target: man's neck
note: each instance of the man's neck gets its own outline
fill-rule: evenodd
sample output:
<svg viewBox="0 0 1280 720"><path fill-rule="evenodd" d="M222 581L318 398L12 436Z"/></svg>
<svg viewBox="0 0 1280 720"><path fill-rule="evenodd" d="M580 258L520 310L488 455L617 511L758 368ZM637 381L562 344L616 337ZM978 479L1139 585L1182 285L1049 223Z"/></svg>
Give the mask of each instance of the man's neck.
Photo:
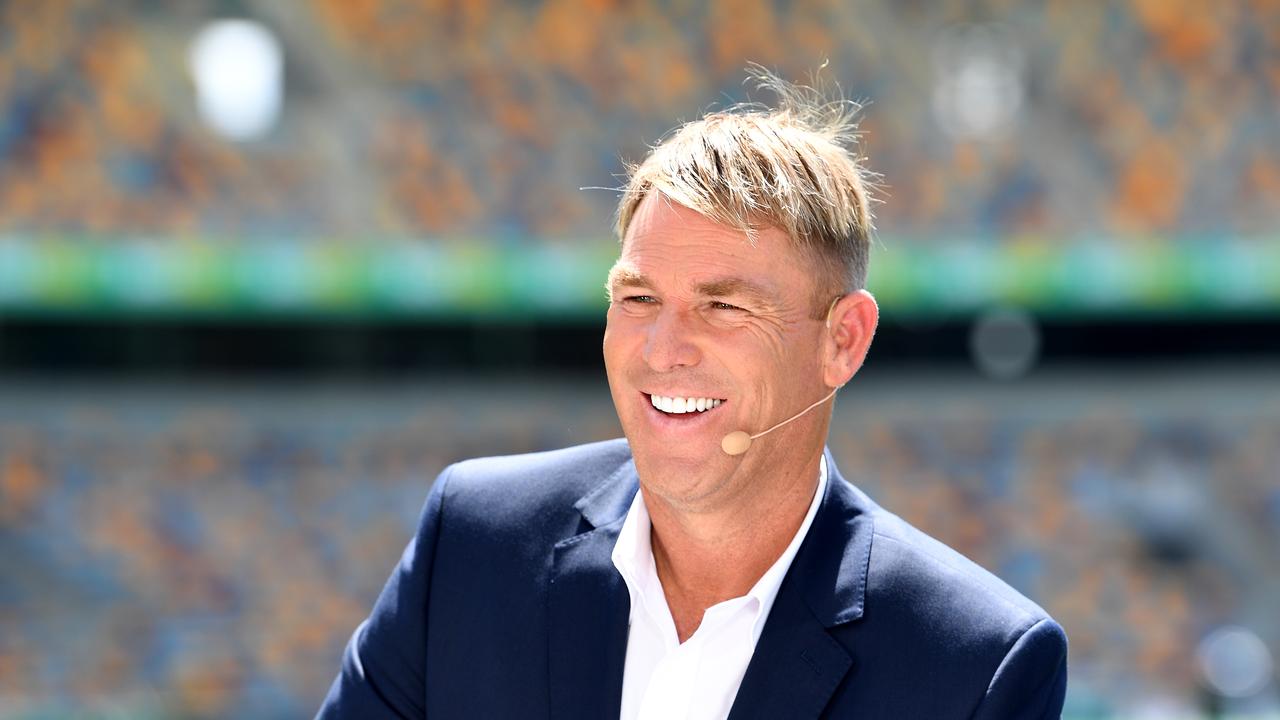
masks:
<svg viewBox="0 0 1280 720"><path fill-rule="evenodd" d="M803 523L817 487L820 455L802 466L780 469L770 478L759 478L752 491L722 506L696 512L685 512L646 493L645 498L652 524L650 541L655 565L681 642L685 641L697 628L706 609L720 602L745 595L782 554Z"/></svg>

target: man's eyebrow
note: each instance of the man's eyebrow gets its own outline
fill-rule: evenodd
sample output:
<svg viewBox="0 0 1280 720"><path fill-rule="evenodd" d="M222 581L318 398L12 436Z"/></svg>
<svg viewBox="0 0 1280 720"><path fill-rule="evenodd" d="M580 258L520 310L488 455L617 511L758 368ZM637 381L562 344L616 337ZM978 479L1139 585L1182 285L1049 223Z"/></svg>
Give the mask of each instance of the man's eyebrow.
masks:
<svg viewBox="0 0 1280 720"><path fill-rule="evenodd" d="M616 287L643 287L648 288L653 286L648 278L642 273L631 268L625 267L615 266L609 273L607 284L609 288Z"/></svg>
<svg viewBox="0 0 1280 720"><path fill-rule="evenodd" d="M726 277L699 283L696 288L697 293L711 297L742 296L766 304L772 304L776 302L775 294L765 286L740 277Z"/></svg>
<svg viewBox="0 0 1280 720"><path fill-rule="evenodd" d="M741 277L724 277L700 282L694 288L698 294L709 297L720 297L737 296L752 300L763 305L775 305L778 299L775 294L766 286ZM653 284L646 275L631 267L615 266L609 273L607 285L608 290L625 287L654 288Z"/></svg>

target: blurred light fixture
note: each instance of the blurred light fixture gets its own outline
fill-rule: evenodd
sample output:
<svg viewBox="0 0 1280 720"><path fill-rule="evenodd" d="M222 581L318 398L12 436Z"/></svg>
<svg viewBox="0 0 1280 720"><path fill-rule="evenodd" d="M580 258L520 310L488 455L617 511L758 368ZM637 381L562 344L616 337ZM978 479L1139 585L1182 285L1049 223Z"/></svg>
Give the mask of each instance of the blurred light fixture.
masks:
<svg viewBox="0 0 1280 720"><path fill-rule="evenodd" d="M1212 631L1200 643L1196 652L1200 667L1209 686L1220 695L1230 698L1244 698L1262 691L1271 679L1273 670L1273 660L1266 646L1256 633L1246 628L1237 626L1225 626Z"/></svg>
<svg viewBox="0 0 1280 720"><path fill-rule="evenodd" d="M1038 325L1030 314L1020 309L1006 307L985 312L976 319L971 331L969 341L971 356L977 368L987 376L998 379L1013 379L1025 375L1038 360L1040 348L1040 335Z"/></svg>
<svg viewBox="0 0 1280 720"><path fill-rule="evenodd" d="M932 101L933 109L938 124L950 135L967 138L982 138L999 134L1011 124L1021 109L1024 100L1023 53L1014 43L1010 35L998 26L986 25L964 25L946 29L935 47L933 56L935 79Z"/></svg>
<svg viewBox="0 0 1280 720"><path fill-rule="evenodd" d="M261 138L273 129L280 114L283 96L283 57L281 45L274 34L262 24L251 20L225 19L211 22L202 29L191 45L188 59L196 90L198 110L203 120L216 132L230 139L244 141Z"/></svg>

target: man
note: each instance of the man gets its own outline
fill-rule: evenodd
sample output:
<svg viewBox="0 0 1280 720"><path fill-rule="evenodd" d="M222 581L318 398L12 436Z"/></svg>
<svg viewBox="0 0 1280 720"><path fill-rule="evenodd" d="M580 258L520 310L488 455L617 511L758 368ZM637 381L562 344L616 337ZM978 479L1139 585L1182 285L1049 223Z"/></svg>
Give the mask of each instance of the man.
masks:
<svg viewBox="0 0 1280 720"><path fill-rule="evenodd" d="M538 454L467 461L445 469L430 493L419 529L366 622L356 630L320 716L362 718L914 718L1048 718L1060 715L1066 684L1066 636L1044 611L977 566L879 507L842 477L824 448L834 392L852 378L867 354L879 313L865 283L870 228L868 194L846 107L761 73L759 79L780 95L778 109L744 108L714 113L683 127L632 171L619 208L620 258L610 274L604 355L610 390L627 439Z"/></svg>

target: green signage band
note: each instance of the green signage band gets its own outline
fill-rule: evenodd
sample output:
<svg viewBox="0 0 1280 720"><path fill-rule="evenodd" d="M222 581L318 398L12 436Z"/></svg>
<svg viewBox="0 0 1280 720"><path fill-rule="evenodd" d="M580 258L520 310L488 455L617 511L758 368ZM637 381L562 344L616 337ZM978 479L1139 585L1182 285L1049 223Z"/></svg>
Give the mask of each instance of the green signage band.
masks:
<svg viewBox="0 0 1280 720"><path fill-rule="evenodd" d="M102 240L0 237L0 315L146 315L325 318L337 315L371 319L490 316L548 319L600 316L605 307L604 278L619 249L613 241L511 244L476 241L308 241ZM887 313L932 315L968 312L992 306L1014 305L1035 313L1096 316L1117 313L1190 314L1280 312L1280 237L1182 240L988 241L977 239L926 242L881 238L873 251L869 287Z"/></svg>

